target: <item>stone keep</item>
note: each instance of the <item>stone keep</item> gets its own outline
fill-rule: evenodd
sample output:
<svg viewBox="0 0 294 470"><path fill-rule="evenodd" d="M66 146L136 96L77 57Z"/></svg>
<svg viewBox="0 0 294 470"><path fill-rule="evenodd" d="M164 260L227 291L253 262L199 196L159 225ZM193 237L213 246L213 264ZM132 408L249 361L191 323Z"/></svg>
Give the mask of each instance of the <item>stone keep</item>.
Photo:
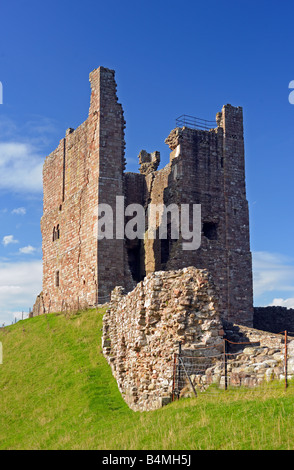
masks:
<svg viewBox="0 0 294 470"><path fill-rule="evenodd" d="M43 171L44 201L44 211L41 223L43 243L43 291L38 303L38 311L59 311L67 308L96 305L107 301L114 286L122 286L127 293L149 273L164 270L175 270L190 266L209 270L219 291L219 309L223 319L250 326L253 320L252 267L249 238L249 219L245 185L243 124L242 108L225 105L217 115L215 128L203 130L182 126L172 130L166 141L171 150L169 163L159 170L160 153L141 151L139 157L140 173L125 172L125 151L123 110L117 99L114 71L100 67L90 74L91 100L88 119L75 130L69 128L56 150L46 158ZM107 203L114 209L114 233L116 233L116 196L125 196L125 205L132 203L140 204L147 209L148 204L201 204L202 220L202 235L200 249L192 251L183 251L181 238L175 240L171 239L168 223L168 239L143 240L119 238L98 240L98 204Z"/></svg>

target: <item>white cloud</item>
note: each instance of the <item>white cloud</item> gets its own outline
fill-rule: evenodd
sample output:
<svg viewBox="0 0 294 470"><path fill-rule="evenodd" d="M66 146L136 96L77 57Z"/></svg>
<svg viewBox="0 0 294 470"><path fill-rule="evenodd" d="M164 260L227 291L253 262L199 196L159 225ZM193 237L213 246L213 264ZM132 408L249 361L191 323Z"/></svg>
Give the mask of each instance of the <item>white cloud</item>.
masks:
<svg viewBox="0 0 294 470"><path fill-rule="evenodd" d="M16 192L28 192L32 193L41 192L42 188L42 176L43 158L38 154L36 149L29 143L13 142L6 143L0 143L0 171L1 175L0 184L0 189L10 190Z"/></svg>
<svg viewBox="0 0 294 470"><path fill-rule="evenodd" d="M17 215L25 215L26 213L26 209L23 207L18 207L20 208L13 209L11 213Z"/></svg>
<svg viewBox="0 0 294 470"><path fill-rule="evenodd" d="M56 139L60 140L60 123L44 116L36 115L29 115L26 121L17 122L5 116L0 116L0 133L1 137L0 150L0 189L19 193L34 194L38 194L42 192L42 169L45 157L56 145Z"/></svg>
<svg viewBox="0 0 294 470"><path fill-rule="evenodd" d="M23 254L31 254L35 252L36 250L37 249L30 245L27 246L19 249L19 252Z"/></svg>
<svg viewBox="0 0 294 470"><path fill-rule="evenodd" d="M278 298L273 299L272 303L270 303L270 306L282 306L288 308L294 309L294 297L286 299Z"/></svg>
<svg viewBox="0 0 294 470"><path fill-rule="evenodd" d="M253 276L254 296L257 302L260 298L264 302L265 296L267 299L271 293L273 299L275 294L276 296L270 305L275 305L288 306L293 303L294 293L294 260L291 258L277 253L261 252L253 252ZM285 295L285 299L278 297L278 295L284 292L289 294ZM269 305L269 298L267 301L267 305Z"/></svg>
<svg viewBox="0 0 294 470"><path fill-rule="evenodd" d="M37 295L42 291L42 260L35 260L28 262L19 262L15 263L7 262L0 262L0 324L5 323L9 325L18 312L28 312L29 308L32 308Z"/></svg>
<svg viewBox="0 0 294 470"><path fill-rule="evenodd" d="M253 255L254 288L256 295L260 295L265 292L277 290L288 291L294 291L294 265L293 260L277 253L261 252L254 252Z"/></svg>
<svg viewBox="0 0 294 470"><path fill-rule="evenodd" d="M3 245L6 246L10 244L15 244L19 243L18 240L14 239L14 236L12 235L6 235L8 236L4 236L2 242Z"/></svg>

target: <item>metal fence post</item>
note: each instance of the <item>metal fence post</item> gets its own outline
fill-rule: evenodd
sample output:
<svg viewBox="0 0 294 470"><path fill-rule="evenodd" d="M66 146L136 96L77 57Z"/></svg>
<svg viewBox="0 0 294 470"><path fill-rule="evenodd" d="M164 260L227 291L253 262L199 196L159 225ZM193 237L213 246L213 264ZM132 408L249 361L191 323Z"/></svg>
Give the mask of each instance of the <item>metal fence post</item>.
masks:
<svg viewBox="0 0 294 470"><path fill-rule="evenodd" d="M224 338L224 365L225 381L225 390L227 390L227 348L226 341Z"/></svg>
<svg viewBox="0 0 294 470"><path fill-rule="evenodd" d="M178 354L174 353L174 357L173 370L173 379L172 396L172 402L174 401L175 389L176 372L177 364L177 355Z"/></svg>
<svg viewBox="0 0 294 470"><path fill-rule="evenodd" d="M285 330L285 388L286 390L288 386L287 375L287 357L288 353L287 348L287 330Z"/></svg>
<svg viewBox="0 0 294 470"><path fill-rule="evenodd" d="M178 398L179 400L180 388L181 372L181 368L180 361L182 350L182 344L180 340L179 344L178 359Z"/></svg>

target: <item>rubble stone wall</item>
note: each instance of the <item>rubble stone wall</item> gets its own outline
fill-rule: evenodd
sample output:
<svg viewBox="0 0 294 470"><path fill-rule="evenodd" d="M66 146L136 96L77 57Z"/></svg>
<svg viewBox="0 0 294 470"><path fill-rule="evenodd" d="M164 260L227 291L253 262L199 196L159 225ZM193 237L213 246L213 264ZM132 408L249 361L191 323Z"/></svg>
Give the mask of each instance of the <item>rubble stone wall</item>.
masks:
<svg viewBox="0 0 294 470"><path fill-rule="evenodd" d="M218 353L223 346L222 338L223 334L222 324L220 320L214 287L210 275L206 270L197 270L194 266L176 271L161 271L148 274L143 281L139 283L133 291L126 295L122 295L122 291L118 286L112 293L111 304L103 320L103 352L111 367L119 388L125 400L132 409L141 411L155 409L170 401L172 394L174 353L178 352L179 341L184 351L193 351L200 346L207 346Z"/></svg>

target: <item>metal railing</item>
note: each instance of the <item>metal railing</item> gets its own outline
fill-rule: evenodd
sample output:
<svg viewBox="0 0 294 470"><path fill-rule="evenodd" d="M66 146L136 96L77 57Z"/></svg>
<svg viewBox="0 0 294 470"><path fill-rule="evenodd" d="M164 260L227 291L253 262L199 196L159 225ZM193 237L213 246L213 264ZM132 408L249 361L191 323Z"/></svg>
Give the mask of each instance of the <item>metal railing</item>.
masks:
<svg viewBox="0 0 294 470"><path fill-rule="evenodd" d="M277 387L280 382L284 381L284 388L287 389L288 385L288 379L293 377L288 370L288 360L294 356L289 356L288 347L289 337L290 331L279 332L283 337L284 347L281 347L281 354L280 367L274 368L267 366L270 373L266 378L266 374L261 377L258 370L258 364L240 359L240 355L243 347L258 347L259 342L241 342L235 343L224 338L223 343L223 351L216 352L213 346L200 347L194 350L195 355L189 355L192 351L183 351L179 342L179 352L174 354L173 375L172 400L178 399L187 392L191 392L192 396L197 396L199 392L207 391L212 384L215 384L217 388L221 388L225 390L229 387L238 388L244 387L244 389L257 390L259 385L266 383L272 387ZM242 347L237 352L228 351L231 346L232 350L234 346ZM206 374L210 371L214 371L210 377ZM275 370L281 369L279 373L275 374ZM268 359L271 363L272 358L268 355ZM234 366L238 372L234 372ZM247 374L246 370L251 372Z"/></svg>
<svg viewBox="0 0 294 470"><path fill-rule="evenodd" d="M209 130L216 127L216 121L211 121L183 114L177 118L176 119L176 127L184 127L184 126L192 129Z"/></svg>

